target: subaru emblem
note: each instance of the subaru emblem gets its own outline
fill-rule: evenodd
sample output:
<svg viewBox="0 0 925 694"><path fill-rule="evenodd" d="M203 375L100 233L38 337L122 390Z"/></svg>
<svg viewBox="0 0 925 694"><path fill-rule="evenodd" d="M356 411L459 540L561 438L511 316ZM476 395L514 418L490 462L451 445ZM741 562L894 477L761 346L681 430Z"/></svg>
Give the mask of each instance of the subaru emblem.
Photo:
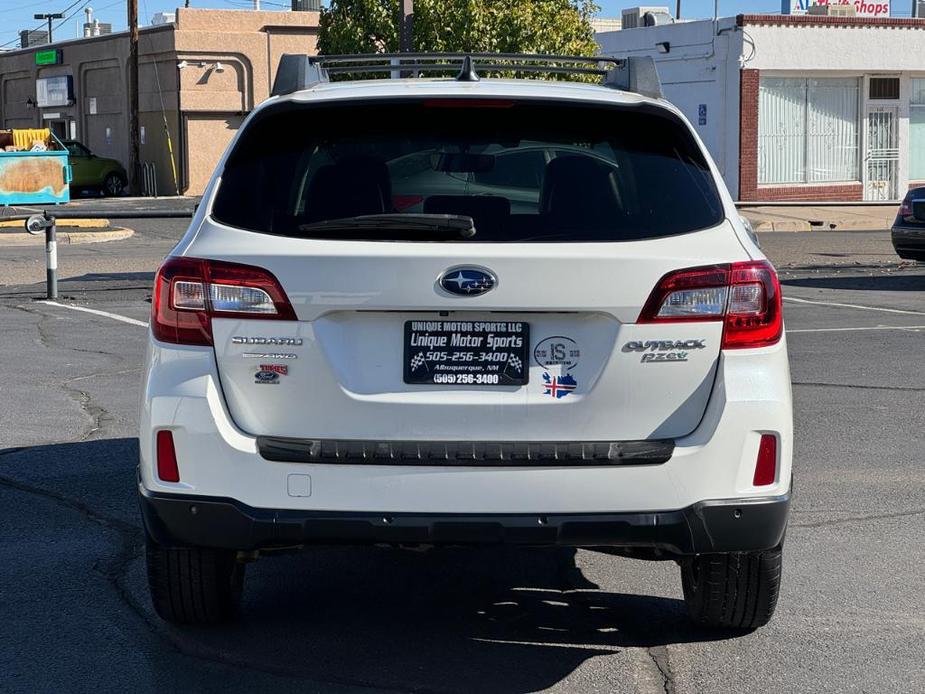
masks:
<svg viewBox="0 0 925 694"><path fill-rule="evenodd" d="M468 266L453 267L442 274L439 280L440 287L451 294L466 296L471 296L483 294L494 288L497 283L495 276L490 272L484 269Z"/></svg>

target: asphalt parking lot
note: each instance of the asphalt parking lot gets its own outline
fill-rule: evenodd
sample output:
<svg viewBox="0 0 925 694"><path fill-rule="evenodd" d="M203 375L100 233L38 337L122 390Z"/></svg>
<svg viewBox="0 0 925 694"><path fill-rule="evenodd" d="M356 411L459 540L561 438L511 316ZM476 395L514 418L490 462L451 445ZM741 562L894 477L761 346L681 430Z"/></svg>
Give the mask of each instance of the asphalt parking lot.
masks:
<svg viewBox="0 0 925 694"><path fill-rule="evenodd" d="M147 599L140 523L134 499L135 437L149 288L157 263L183 231L183 220L125 220L137 233L126 241L61 248L61 306L38 302L44 270L41 248L0 248L0 692L216 691L615 692L925 692L925 542L925 368L925 266L898 262L885 232L771 233L762 235L763 246L781 270L795 399L795 501L785 548L784 584L776 617L769 626L746 636L708 632L688 626L675 564L637 562L591 551L536 549L443 549L421 552L380 549L323 549L261 561L250 566L242 622L219 628L177 629L158 621ZM75 306L117 316L74 310Z"/></svg>

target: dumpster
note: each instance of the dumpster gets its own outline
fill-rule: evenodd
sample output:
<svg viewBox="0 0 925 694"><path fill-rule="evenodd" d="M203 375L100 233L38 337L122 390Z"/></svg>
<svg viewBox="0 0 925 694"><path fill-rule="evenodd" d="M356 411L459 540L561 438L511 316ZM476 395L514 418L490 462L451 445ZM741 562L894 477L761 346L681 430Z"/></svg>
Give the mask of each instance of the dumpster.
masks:
<svg viewBox="0 0 925 694"><path fill-rule="evenodd" d="M0 130L0 205L60 204L70 201L69 184L71 180L71 169L68 163L68 152L59 140L47 129L16 129L12 130Z"/></svg>

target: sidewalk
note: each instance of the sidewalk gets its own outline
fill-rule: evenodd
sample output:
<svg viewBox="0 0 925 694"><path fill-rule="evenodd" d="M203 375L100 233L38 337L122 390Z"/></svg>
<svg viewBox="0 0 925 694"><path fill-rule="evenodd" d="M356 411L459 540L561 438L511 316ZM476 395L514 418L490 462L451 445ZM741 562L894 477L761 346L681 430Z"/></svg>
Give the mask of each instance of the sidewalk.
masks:
<svg viewBox="0 0 925 694"><path fill-rule="evenodd" d="M201 197L197 196L163 197L125 197L104 198L76 198L63 205L43 205L0 208L0 217L14 215L28 215L45 210L61 219L79 217L83 218L98 217L113 219L136 218L151 218L192 217Z"/></svg>
<svg viewBox="0 0 925 694"><path fill-rule="evenodd" d="M56 240L59 245L71 245L87 243L98 243L125 239L131 237L135 230L110 224L109 220L100 218L87 218L84 219L61 220L57 226ZM33 235L26 232L22 220L5 220L0 216L0 247L27 246L42 246L46 243L44 233Z"/></svg>
<svg viewBox="0 0 925 694"><path fill-rule="evenodd" d="M739 213L749 220L756 232L779 231L834 231L857 230L885 230L891 228L899 205L860 206L856 205L832 206L815 206L811 205L789 206L759 206L739 206Z"/></svg>

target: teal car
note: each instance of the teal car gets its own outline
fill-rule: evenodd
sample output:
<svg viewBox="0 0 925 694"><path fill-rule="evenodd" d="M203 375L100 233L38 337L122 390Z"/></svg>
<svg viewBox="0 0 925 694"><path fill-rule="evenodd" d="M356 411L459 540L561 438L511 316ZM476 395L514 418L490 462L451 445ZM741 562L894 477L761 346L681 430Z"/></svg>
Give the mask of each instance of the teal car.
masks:
<svg viewBox="0 0 925 694"><path fill-rule="evenodd" d="M117 160L98 156L94 154L84 145L80 142L75 140L66 140L62 142L68 151L69 161L72 168L72 179L70 185L73 190L93 190L98 191L107 196L117 196L122 193L127 183L127 175L125 169Z"/></svg>

